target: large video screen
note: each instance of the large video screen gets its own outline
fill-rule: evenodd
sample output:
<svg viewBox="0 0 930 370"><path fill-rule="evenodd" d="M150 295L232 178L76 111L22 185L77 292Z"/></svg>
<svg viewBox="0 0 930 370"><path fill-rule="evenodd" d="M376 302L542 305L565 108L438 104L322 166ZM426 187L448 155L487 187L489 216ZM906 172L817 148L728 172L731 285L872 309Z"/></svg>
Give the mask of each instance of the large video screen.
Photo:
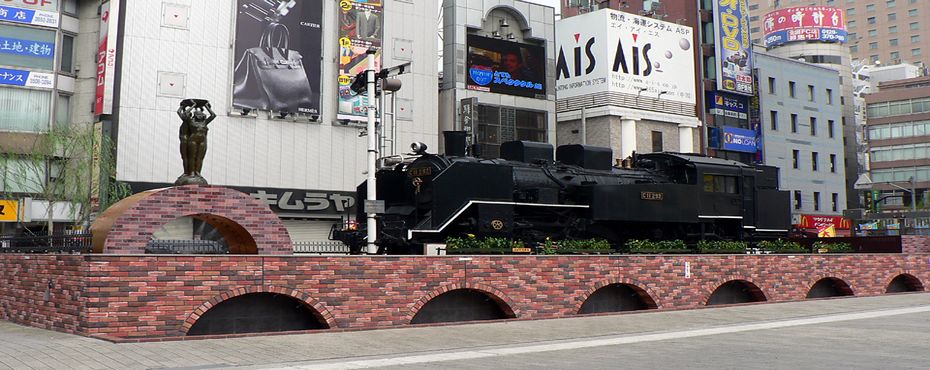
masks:
<svg viewBox="0 0 930 370"><path fill-rule="evenodd" d="M468 89L496 93L545 99L546 95L545 47L500 40L474 35L468 35L468 53L467 58L466 85Z"/></svg>

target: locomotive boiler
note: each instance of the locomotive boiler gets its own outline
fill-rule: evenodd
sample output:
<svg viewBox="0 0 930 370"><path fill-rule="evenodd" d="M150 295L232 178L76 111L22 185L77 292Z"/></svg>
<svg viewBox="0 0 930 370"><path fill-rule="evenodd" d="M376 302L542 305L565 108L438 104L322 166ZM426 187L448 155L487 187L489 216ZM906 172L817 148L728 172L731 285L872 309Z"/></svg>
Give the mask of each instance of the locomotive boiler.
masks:
<svg viewBox="0 0 930 370"><path fill-rule="evenodd" d="M452 146L444 155L427 153L423 144L414 144L415 158L377 171L377 197L385 203L384 213L378 215L378 245L380 253L401 254L420 254L427 243L442 243L448 238L471 234L480 237L503 237L530 243L543 242L547 237L557 240L599 238L619 247L629 239L680 239L691 242L704 239L740 240L785 237L790 227L789 192L779 190L777 167L751 166L738 162L693 154L665 153L635 154L626 161L626 166L614 166L611 149L584 145L562 145L556 150L548 143L513 141L501 144L499 159L483 159L465 155L464 147ZM364 224L356 228L334 230L333 237L346 243L357 253L366 244ZM358 199L366 199L366 183L358 187ZM365 210L359 208L356 220L365 220Z"/></svg>

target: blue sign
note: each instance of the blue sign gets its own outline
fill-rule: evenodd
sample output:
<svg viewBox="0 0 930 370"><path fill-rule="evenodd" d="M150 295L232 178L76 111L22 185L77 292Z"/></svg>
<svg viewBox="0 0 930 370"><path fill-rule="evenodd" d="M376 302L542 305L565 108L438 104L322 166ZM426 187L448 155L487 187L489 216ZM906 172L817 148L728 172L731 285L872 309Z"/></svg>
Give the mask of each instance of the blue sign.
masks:
<svg viewBox="0 0 930 370"><path fill-rule="evenodd" d="M0 68L0 84L5 85L46 88L53 88L54 84L54 75L50 73L33 72L14 69Z"/></svg>
<svg viewBox="0 0 930 370"><path fill-rule="evenodd" d="M749 23L749 14L746 0L713 0L715 21L715 32L717 41L716 54L718 66L717 71L717 82L718 90L753 96L753 87L751 47Z"/></svg>
<svg viewBox="0 0 930 370"><path fill-rule="evenodd" d="M18 39L12 38L0 37L0 53L21 55L34 57L47 58L53 58L54 54L54 43Z"/></svg>
<svg viewBox="0 0 930 370"><path fill-rule="evenodd" d="M720 92L707 92L707 98L710 103L710 113L712 114L741 119L748 119L748 98L745 96L731 94Z"/></svg>
<svg viewBox="0 0 930 370"><path fill-rule="evenodd" d="M0 6L0 21L5 21L46 26L54 27L58 27L58 13L39 10L24 9L6 6Z"/></svg>
<svg viewBox="0 0 930 370"><path fill-rule="evenodd" d="M494 77L494 73L492 70L476 67L472 67L469 71L470 76L472 80L477 84L481 86L485 86L491 83Z"/></svg>
<svg viewBox="0 0 930 370"><path fill-rule="evenodd" d="M758 136L755 130L724 126L722 129L722 149L725 150L751 153L755 153L757 149Z"/></svg>
<svg viewBox="0 0 930 370"><path fill-rule="evenodd" d="M805 28L803 29L793 29L777 31L767 34L764 40L765 45L769 48L790 42L799 41L816 41L846 43L848 40L848 33L846 30L830 28Z"/></svg>

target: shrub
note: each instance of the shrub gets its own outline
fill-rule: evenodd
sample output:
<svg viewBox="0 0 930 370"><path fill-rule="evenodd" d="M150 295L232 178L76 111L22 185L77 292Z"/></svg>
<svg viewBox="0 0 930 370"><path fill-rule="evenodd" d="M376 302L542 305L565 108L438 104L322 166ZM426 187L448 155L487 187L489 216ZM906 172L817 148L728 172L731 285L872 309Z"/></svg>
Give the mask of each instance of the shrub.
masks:
<svg viewBox="0 0 930 370"><path fill-rule="evenodd" d="M761 241L757 243L757 247L761 248L768 251L777 253L782 252L807 252L807 249L796 242L780 239L772 241Z"/></svg>
<svg viewBox="0 0 930 370"><path fill-rule="evenodd" d="M854 252L853 249L849 243L841 242L833 243L821 241L818 241L813 244L813 249L818 251L822 249L826 250L827 253L850 253Z"/></svg>
<svg viewBox="0 0 930 370"><path fill-rule="evenodd" d="M744 253L748 245L744 242L738 241L716 241L702 240L697 243L697 247L700 252L707 253L723 252Z"/></svg>
<svg viewBox="0 0 930 370"><path fill-rule="evenodd" d="M611 250L611 245L607 240L591 238L593 239L568 240L564 240L557 243L561 249L572 250Z"/></svg>
<svg viewBox="0 0 930 370"><path fill-rule="evenodd" d="M624 246L627 250L634 253L639 252L655 252L672 251L679 252L688 250L687 244L682 240L664 240L660 241L642 240L631 239L626 242Z"/></svg>

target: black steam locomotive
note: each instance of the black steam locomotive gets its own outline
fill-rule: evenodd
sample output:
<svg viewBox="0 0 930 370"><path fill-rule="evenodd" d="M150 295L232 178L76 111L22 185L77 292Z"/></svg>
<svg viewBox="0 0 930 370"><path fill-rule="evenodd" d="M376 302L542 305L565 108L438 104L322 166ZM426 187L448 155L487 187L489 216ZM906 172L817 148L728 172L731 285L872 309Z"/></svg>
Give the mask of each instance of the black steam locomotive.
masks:
<svg viewBox="0 0 930 370"><path fill-rule="evenodd" d="M622 166L613 166L611 149L581 145L562 145L554 153L551 144L513 140L500 146L501 159L482 159L464 155L464 148L441 155L428 154L422 144L413 144L419 158L377 171L377 195L385 204L385 213L379 214L377 243L382 254L423 254L425 243L442 243L449 237L467 235L505 237L530 243L543 241L547 236L557 240L599 238L619 247L628 239L678 239L693 241L706 239L745 240L787 236L790 220L788 192L779 190L777 168L764 166L753 167L738 162L691 154L657 153L634 155ZM333 236L349 245L353 251L361 251L365 245L364 210L360 207L356 217L361 227L334 231ZM366 182L358 186L358 199L366 198Z"/></svg>

